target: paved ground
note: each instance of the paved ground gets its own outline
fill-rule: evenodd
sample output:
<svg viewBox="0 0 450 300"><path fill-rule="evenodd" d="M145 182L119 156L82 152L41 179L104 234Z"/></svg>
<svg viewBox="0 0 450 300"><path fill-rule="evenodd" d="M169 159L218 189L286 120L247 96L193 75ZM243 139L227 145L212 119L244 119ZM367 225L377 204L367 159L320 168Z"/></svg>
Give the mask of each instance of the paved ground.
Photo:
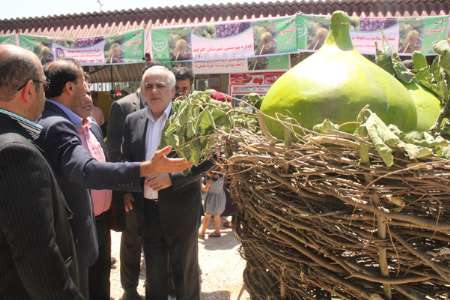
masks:
<svg viewBox="0 0 450 300"><path fill-rule="evenodd" d="M199 240L199 259L202 272L202 291L201 300L236 300L243 284L242 273L245 267L245 261L240 257L238 252L240 245L233 233L230 229L222 230L222 237ZM121 297L122 293L120 282L120 264L117 263L111 274L111 296L117 300ZM112 232L112 256L119 260L120 233ZM145 277L141 272L139 288L139 292L144 295L143 285ZM250 299L246 291L240 299L245 300Z"/></svg>

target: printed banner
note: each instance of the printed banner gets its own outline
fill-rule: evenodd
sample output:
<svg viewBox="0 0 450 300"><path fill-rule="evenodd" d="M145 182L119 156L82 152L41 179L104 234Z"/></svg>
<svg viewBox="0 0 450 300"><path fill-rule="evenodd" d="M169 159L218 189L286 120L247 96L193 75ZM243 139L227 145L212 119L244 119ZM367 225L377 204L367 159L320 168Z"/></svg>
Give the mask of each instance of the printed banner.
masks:
<svg viewBox="0 0 450 300"><path fill-rule="evenodd" d="M19 37L19 46L23 48L27 49L35 53L41 61L42 64L44 65L54 60L54 56L52 48L52 44L56 43L64 47L71 47L72 43L66 39L53 39L48 37L28 35L24 35L20 34Z"/></svg>
<svg viewBox="0 0 450 300"><path fill-rule="evenodd" d="M233 59L231 60L209 61L200 61L192 63L192 69L194 74L222 74L242 72L248 72L248 64L247 59Z"/></svg>
<svg viewBox="0 0 450 300"><path fill-rule="evenodd" d="M201 26L185 27L156 28L151 31L150 38L152 45L152 59L158 61L180 61L189 60L198 61L232 59L238 59L271 54L296 52L297 46L297 41L295 16L248 22L249 21L211 24Z"/></svg>
<svg viewBox="0 0 450 300"><path fill-rule="evenodd" d="M124 63L137 63L143 61L144 53L144 29L139 29L122 34L106 37L100 37L82 38L73 40L65 39L54 39L46 37L29 35L19 35L19 44L20 46L33 52L37 55L43 64L45 64L59 58L66 57L77 59L81 65L111 64Z"/></svg>
<svg viewBox="0 0 450 300"><path fill-rule="evenodd" d="M76 60L82 65L93 65L104 64L105 62L104 50L105 46L105 41L103 37L99 37L97 38L76 40L72 47L66 47L57 43L52 44L53 57L57 60L63 58L71 58Z"/></svg>
<svg viewBox="0 0 450 300"><path fill-rule="evenodd" d="M449 40L450 38L450 17L449 17L447 30L448 34L447 36Z"/></svg>
<svg viewBox="0 0 450 300"><path fill-rule="evenodd" d="M424 54L433 54L433 44L438 41L445 39L448 35L448 16L433 16L435 17L413 18L404 18L399 20L400 24L399 35L400 35L399 50L399 54L410 54L415 51L420 51Z"/></svg>
<svg viewBox="0 0 450 300"><path fill-rule="evenodd" d="M16 45L16 35L14 34L10 35L1 35L0 38L0 44L7 44Z"/></svg>
<svg viewBox="0 0 450 300"><path fill-rule="evenodd" d="M144 56L144 29L139 29L123 33L124 34L110 36L105 38L105 43L104 50L106 63L110 64L119 63L136 63L143 62Z"/></svg>
<svg viewBox="0 0 450 300"><path fill-rule="evenodd" d="M370 18L352 19L352 24L351 35L354 47L364 54L375 54L375 44L388 43L394 51L408 55L417 50L425 54L433 54L432 46L437 41L444 39L448 36L449 28L448 16L432 16L434 17L400 18ZM306 15L300 14L296 16L297 34L297 48L304 51L316 51L322 46L328 34L330 21L330 16Z"/></svg>
<svg viewBox="0 0 450 300"><path fill-rule="evenodd" d="M400 27L400 40L399 53L404 54L410 54L415 51L420 51L425 54L429 54L433 53L433 44L437 41L445 39L448 34L448 16L435 16L437 17L413 18L407 18L399 19Z"/></svg>
<svg viewBox="0 0 450 300"><path fill-rule="evenodd" d="M381 47L387 43L396 52L398 52L399 40L399 26L397 18L361 18L357 27L352 27L351 36L354 47L363 54L369 54L374 55L376 52L376 46Z"/></svg>
<svg viewBox="0 0 450 300"><path fill-rule="evenodd" d="M323 44L327 36L329 31L330 21L331 16L324 16L306 15L300 14L296 16L297 38L297 48L306 51L315 51L319 49Z"/></svg>
<svg viewBox="0 0 450 300"><path fill-rule="evenodd" d="M254 54L256 56L279 53L291 53L297 50L296 17L284 17L286 18L269 19L253 22L252 25L254 33L254 45L255 49Z"/></svg>
<svg viewBox="0 0 450 300"><path fill-rule="evenodd" d="M252 93L256 93L262 95L266 94L270 87L284 72L257 72L253 73L242 73L230 74L229 84L230 88L230 95L246 95Z"/></svg>
<svg viewBox="0 0 450 300"><path fill-rule="evenodd" d="M234 22L232 23L228 23L218 24L213 27L207 26L196 27L191 33L192 49L192 56L193 60L212 60L238 58L246 58L254 55L254 43L253 30L250 22Z"/></svg>
<svg viewBox="0 0 450 300"><path fill-rule="evenodd" d="M289 55L287 54L285 55L269 56L253 57L248 59L248 70L250 71L261 70L286 70L290 68L290 64Z"/></svg>
<svg viewBox="0 0 450 300"><path fill-rule="evenodd" d="M152 59L156 61L179 61L190 60L192 59L191 36L191 27L175 27L173 28L159 28L151 30L152 52Z"/></svg>

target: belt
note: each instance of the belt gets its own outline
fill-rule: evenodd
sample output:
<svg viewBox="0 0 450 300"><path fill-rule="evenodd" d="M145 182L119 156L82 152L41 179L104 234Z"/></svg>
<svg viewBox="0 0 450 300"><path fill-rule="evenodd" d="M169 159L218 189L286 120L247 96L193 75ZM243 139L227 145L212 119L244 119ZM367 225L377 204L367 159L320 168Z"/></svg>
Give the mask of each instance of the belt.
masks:
<svg viewBox="0 0 450 300"><path fill-rule="evenodd" d="M152 199L146 198L144 196L144 200L155 201L153 202L157 202L160 200L157 198Z"/></svg>

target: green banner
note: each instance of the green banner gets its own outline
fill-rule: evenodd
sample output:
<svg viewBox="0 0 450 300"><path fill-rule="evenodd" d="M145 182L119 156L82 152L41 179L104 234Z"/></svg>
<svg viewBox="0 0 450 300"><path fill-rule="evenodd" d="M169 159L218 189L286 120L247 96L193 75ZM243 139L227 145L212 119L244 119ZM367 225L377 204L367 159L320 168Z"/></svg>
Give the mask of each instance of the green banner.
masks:
<svg viewBox="0 0 450 300"><path fill-rule="evenodd" d="M16 35L12 34L14 35L1 35L0 38L0 44L7 44L16 45Z"/></svg>
<svg viewBox="0 0 450 300"><path fill-rule="evenodd" d="M70 47L72 43L68 40L64 39L52 39L48 37L28 35L24 35L20 34L19 37L19 46L23 48L27 49L35 53L41 61L42 64L45 64L54 60L54 54L53 56L52 46L53 42L57 42L57 43L67 47Z"/></svg>
<svg viewBox="0 0 450 300"><path fill-rule="evenodd" d="M432 48L434 43L447 38L448 32L448 16L432 16L434 17L410 18L400 18L399 21L400 25L399 34L399 53L409 54L415 51L420 51L425 54L432 54L433 52Z"/></svg>
<svg viewBox="0 0 450 300"><path fill-rule="evenodd" d="M110 63L135 63L142 62L144 57L144 29L137 29L139 30L130 31L123 34L111 36L105 38L105 46L104 50L105 54L105 62L109 64Z"/></svg>
<svg viewBox="0 0 450 300"><path fill-rule="evenodd" d="M152 47L152 56L153 60L160 61L169 61L192 60L191 39L191 27L177 27L175 28L169 28L153 29L151 33Z"/></svg>
<svg viewBox="0 0 450 300"><path fill-rule="evenodd" d="M19 35L19 44L20 46L33 52L37 55L43 64L50 62L60 57L66 57L76 59L83 65L125 63L137 63L143 61L144 53L144 29L138 29L121 34L107 37L101 37L81 38L73 40L65 39L58 39L40 36L28 35Z"/></svg>
<svg viewBox="0 0 450 300"><path fill-rule="evenodd" d="M296 22L296 17L284 17L286 18L271 19L253 22L252 25L254 33L254 40L255 54L256 56L268 54L281 53L289 53L297 51Z"/></svg>
<svg viewBox="0 0 450 300"><path fill-rule="evenodd" d="M295 17L285 17L281 18L269 19L252 22L245 21L202 25L203 26L162 28L156 28L151 31L152 49L152 58L157 61L210 60L231 59L246 58L254 55L256 56L281 53L291 53L296 51L297 47L297 41Z"/></svg>
<svg viewBox="0 0 450 300"><path fill-rule="evenodd" d="M285 54L287 55L266 56L249 58L248 61L248 70L250 71L261 70L286 70L290 68L289 61L289 54Z"/></svg>
<svg viewBox="0 0 450 300"><path fill-rule="evenodd" d="M330 23L330 16L324 16L306 15L300 14L296 16L297 38L297 45L298 49L304 50L315 51L319 49L323 44L328 34Z"/></svg>

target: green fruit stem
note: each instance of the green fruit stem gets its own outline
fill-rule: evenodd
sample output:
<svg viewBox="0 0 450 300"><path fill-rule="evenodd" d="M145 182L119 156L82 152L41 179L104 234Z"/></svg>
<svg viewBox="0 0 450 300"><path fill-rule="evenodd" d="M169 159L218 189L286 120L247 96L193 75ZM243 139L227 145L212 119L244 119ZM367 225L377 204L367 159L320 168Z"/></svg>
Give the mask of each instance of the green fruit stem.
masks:
<svg viewBox="0 0 450 300"><path fill-rule="evenodd" d="M343 11L336 11L331 15L331 20L330 31L326 40L324 44L331 45L335 45L342 50L353 50L353 46L352 41L350 35L350 20L347 14Z"/></svg>

